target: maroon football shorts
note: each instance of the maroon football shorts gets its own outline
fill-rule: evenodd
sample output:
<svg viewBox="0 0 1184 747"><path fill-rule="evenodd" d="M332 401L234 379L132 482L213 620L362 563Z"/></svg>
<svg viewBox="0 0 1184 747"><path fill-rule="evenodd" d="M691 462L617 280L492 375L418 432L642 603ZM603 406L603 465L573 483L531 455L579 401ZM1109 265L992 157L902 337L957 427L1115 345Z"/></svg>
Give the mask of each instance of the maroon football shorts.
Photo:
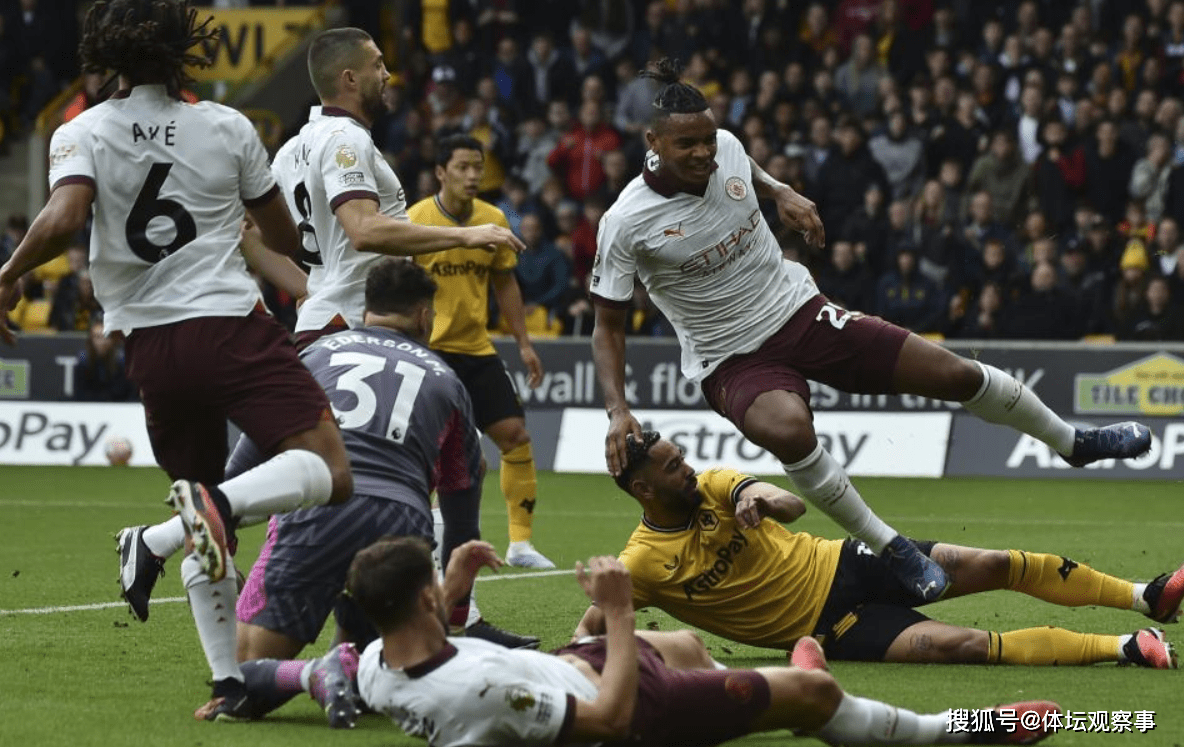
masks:
<svg viewBox="0 0 1184 747"><path fill-rule="evenodd" d="M303 351L315 342L323 337L350 329L340 314L336 315L325 327L315 330L307 330L295 333L294 340L296 349L298 353Z"/></svg>
<svg viewBox="0 0 1184 747"><path fill-rule="evenodd" d="M696 747L721 744L749 733L753 722L766 711L770 703L770 690L767 679L753 670L677 670L667 667L660 653L644 640L637 637L639 675L638 696L629 738L620 744L654 747ZM555 651L557 655L570 654L585 660L598 672L603 672L607 648L602 637L591 642L573 644Z"/></svg>
<svg viewBox="0 0 1184 747"><path fill-rule="evenodd" d="M712 408L743 430L745 413L761 393L781 390L798 393L809 406L810 398L809 379L849 393L872 394L894 393L893 377L900 351L910 332L878 317L847 311L829 302L820 294L807 302L777 331L756 350L726 359L701 384L704 397Z"/></svg>
<svg viewBox="0 0 1184 747"><path fill-rule="evenodd" d="M201 317L166 325L137 329L127 338L126 355L129 378L138 386L146 414L147 428L156 460L172 479L187 479L215 485L222 481L228 451L226 420L234 423L267 455L273 455L283 439L314 428L330 409L325 393L299 359L285 328L267 314L257 311L243 317Z"/></svg>

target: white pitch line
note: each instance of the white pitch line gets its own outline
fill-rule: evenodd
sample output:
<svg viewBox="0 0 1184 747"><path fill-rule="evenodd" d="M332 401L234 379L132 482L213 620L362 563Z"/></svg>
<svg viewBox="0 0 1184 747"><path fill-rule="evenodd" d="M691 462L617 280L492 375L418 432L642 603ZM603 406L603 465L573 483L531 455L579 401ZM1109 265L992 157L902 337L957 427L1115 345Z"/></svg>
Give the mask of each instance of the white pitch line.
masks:
<svg viewBox="0 0 1184 747"><path fill-rule="evenodd" d="M42 615L69 612L86 611L92 611L125 607L127 602L119 601L79 605L59 606L8 610L0 609L0 616L13 615ZM573 570L552 570L546 571L487 576L477 577L476 582L497 581L536 578L575 574ZM166 597L151 600L152 605L188 602L186 597Z"/></svg>

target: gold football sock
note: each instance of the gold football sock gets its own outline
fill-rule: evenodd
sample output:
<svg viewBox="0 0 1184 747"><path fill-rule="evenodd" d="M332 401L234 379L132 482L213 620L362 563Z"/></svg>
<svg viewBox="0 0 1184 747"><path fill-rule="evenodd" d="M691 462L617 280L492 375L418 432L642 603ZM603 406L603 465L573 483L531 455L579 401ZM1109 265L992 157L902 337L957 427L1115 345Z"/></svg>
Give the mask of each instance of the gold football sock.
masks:
<svg viewBox="0 0 1184 747"><path fill-rule="evenodd" d="M1118 661L1119 642L1122 636L1085 634L1052 627L1039 627L1000 633L989 631L989 644L988 663L997 664L1042 665L1080 665Z"/></svg>
<svg viewBox="0 0 1184 747"><path fill-rule="evenodd" d="M531 444L528 442L501 454L500 486L506 501L509 518L509 538L511 542L527 541L531 539L532 531L533 512L536 502L537 486L536 473Z"/></svg>
<svg viewBox="0 0 1184 747"><path fill-rule="evenodd" d="M1025 593L1048 602L1065 606L1098 605L1118 609L1132 609L1134 584L1097 571L1087 566L1057 555L1009 550L1010 568L1007 588Z"/></svg>

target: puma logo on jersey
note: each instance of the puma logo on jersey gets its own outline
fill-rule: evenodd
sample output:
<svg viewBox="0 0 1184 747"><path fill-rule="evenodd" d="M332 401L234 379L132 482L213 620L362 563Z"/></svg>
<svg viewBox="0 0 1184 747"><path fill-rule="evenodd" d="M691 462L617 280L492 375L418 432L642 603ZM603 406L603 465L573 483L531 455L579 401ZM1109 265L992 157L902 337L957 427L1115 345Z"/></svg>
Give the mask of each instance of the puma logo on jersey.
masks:
<svg viewBox="0 0 1184 747"><path fill-rule="evenodd" d="M681 221L676 228L672 228L664 229L663 233L665 237L677 237L681 238L686 236L685 235L681 228Z"/></svg>
<svg viewBox="0 0 1184 747"><path fill-rule="evenodd" d="M678 569L681 563L678 555L675 555L670 563L664 563L663 566L666 570L670 571L674 571Z"/></svg>

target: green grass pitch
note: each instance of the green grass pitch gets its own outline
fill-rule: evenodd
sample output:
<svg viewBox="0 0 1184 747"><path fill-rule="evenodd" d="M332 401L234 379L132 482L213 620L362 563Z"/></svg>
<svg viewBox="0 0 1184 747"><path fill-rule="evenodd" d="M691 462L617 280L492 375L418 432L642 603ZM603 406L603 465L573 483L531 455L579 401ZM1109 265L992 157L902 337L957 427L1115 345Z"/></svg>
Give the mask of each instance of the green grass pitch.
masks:
<svg viewBox="0 0 1184 747"><path fill-rule="evenodd" d="M260 723L223 725L194 722L189 714L207 698L208 672L186 604L170 600L183 595L175 559L158 586L149 624L139 624L121 606L93 607L118 601L113 534L121 526L165 519L166 477L155 469L0 467L0 699L0 744L13 747L49 745L251 745L422 745L379 716L364 717L354 732L330 732L312 700L301 697ZM1181 564L1184 517L1179 484L1070 481L861 479L855 482L880 514L908 534L970 545L1055 552L1123 577L1144 580ZM1086 668L963 667L837 663L832 670L846 690L922 711L982 707L1021 699L1052 698L1073 711L1154 711L1156 728L1144 734L1059 733L1049 745L1184 746L1184 683L1181 674L1102 665ZM593 554L615 554L638 521L638 507L605 477L540 474L535 544L564 569ZM565 643L586 602L570 574L517 578L525 573L508 570L478 584L478 600L487 618L504 627L541 636L547 648ZM999 592L936 604L928 611L939 620L997 630L1052 624L1090 632L1127 633L1148 622L1136 613L1088 608L1058 608L1015 593ZM745 647L704 636L715 657L735 667L784 662L781 652ZM485 536L505 549L505 510L494 473L487 479L483 521ZM797 525L803 530L830 537L841 536L837 527L812 509ZM260 526L244 531L238 562L251 563L264 533ZM638 626L678 627L676 622L650 610L638 613ZM790 744L789 733L774 733L733 742L748 745ZM309 653L319 656L328 643L324 633ZM1180 626L1168 626L1169 639L1180 639ZM91 606L74 612L60 607Z"/></svg>

